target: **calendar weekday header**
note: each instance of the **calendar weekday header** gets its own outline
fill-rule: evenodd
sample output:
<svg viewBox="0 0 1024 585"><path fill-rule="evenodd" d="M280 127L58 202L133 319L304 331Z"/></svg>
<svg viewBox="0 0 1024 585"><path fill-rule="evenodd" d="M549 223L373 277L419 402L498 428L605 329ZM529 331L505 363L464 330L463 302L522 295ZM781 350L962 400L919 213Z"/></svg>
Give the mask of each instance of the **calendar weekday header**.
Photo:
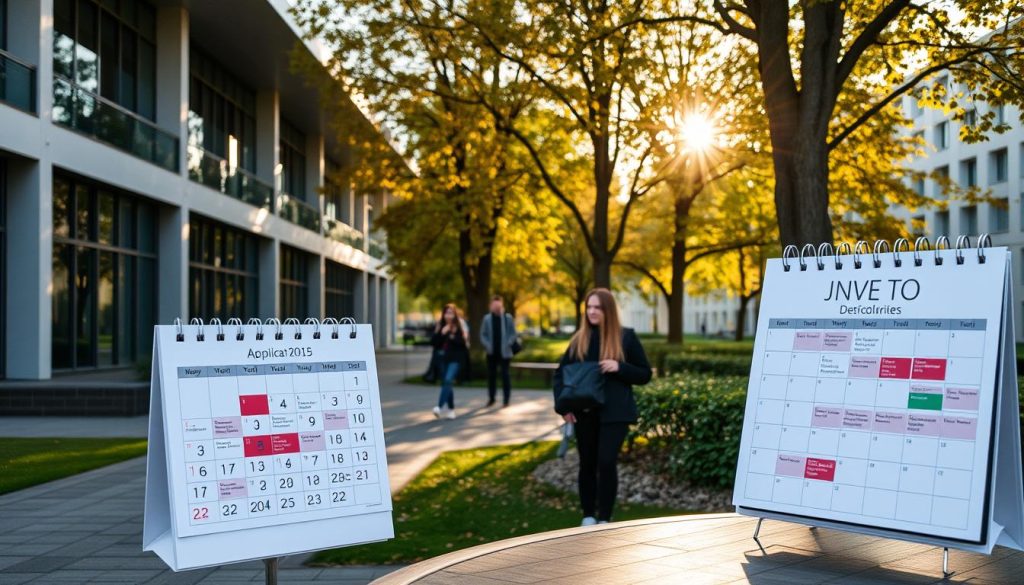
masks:
<svg viewBox="0 0 1024 585"><path fill-rule="evenodd" d="M337 361L335 362L296 363L256 365L195 366L191 367L178 367L178 378L186 378L245 376L287 374L303 374L341 372L366 371L366 361Z"/></svg>
<svg viewBox="0 0 1024 585"><path fill-rule="evenodd" d="M789 318L785 319L771 318L769 322L769 328L788 329L868 329L881 330L888 329L911 330L977 330L984 331L986 327L986 319L857 319Z"/></svg>

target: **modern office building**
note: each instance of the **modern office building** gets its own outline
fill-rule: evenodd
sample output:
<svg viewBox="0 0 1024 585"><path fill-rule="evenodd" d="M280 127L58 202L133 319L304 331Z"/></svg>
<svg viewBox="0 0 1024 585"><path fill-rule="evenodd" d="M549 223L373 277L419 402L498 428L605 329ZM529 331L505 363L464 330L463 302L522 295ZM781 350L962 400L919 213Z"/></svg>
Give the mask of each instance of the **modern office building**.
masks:
<svg viewBox="0 0 1024 585"><path fill-rule="evenodd" d="M991 195L995 203L975 203L950 198L938 181L918 180L910 186L919 193L949 204L905 213L919 235L926 235L933 244L938 236L945 235L955 244L957 235L969 235L974 246L979 234L989 233L995 246L1007 246L1013 254L1013 265L1016 332L1019 339L1024 338L1024 204L1024 125L1016 108L1009 106L992 106L978 101L968 113L964 122L954 121L952 115L937 109L921 109L914 98L907 96L903 103L907 116L914 123L910 131L926 143L925 154L912 160L910 166L917 170L935 172L964 187L977 187ZM969 145L960 140L961 124L970 124L986 111L994 111L996 123L1010 125L1010 130L1001 134L990 134L987 141ZM938 77L937 83L948 85L954 83L948 75ZM950 86L951 91L964 89ZM969 104L971 100L958 100Z"/></svg>
<svg viewBox="0 0 1024 585"><path fill-rule="evenodd" d="M283 0L0 0L0 329L0 379L45 381L56 375L129 367L150 358L153 325L183 318L351 317L372 324L379 346L393 342L398 289L384 269L385 242L370 233L373 221L389 202L387 193L360 193L331 179L352 160L344 142L329 128L334 106L362 116L340 90L328 101L289 64L295 47L321 57L322 46L304 41Z"/></svg>

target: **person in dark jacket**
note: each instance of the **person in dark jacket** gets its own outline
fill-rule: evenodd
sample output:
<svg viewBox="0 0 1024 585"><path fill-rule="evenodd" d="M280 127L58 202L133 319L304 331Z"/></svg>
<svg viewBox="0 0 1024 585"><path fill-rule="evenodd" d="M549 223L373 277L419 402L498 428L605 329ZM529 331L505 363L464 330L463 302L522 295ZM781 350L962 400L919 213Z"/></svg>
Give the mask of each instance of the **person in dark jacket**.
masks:
<svg viewBox="0 0 1024 585"><path fill-rule="evenodd" d="M514 317L504 311L503 298L499 295L494 295L491 301L489 313L484 316L481 324L479 338L487 355L488 379L488 398L487 407L494 405L496 401L497 374L499 367L502 373L503 407L508 407L510 402L511 384L509 368L511 359L514 354L513 348L517 342Z"/></svg>
<svg viewBox="0 0 1024 585"><path fill-rule="evenodd" d="M439 418L443 416L449 419L455 418L453 385L460 372L468 367L469 358L468 345L468 334L458 313L457 307L450 303L444 306L441 319L436 325L432 339L432 344L440 356L440 371L441 389L438 401L438 405L433 408L434 415Z"/></svg>
<svg viewBox="0 0 1024 585"><path fill-rule="evenodd" d="M615 301L609 290L597 287L586 295L586 316L577 332L573 336L554 376L553 385L556 404L564 387L562 369L566 364L582 361L599 362L604 379L605 402L602 407L575 412L559 412L567 423L574 423L580 460L578 486L583 515L583 526L608 522L612 516L618 488L617 459L630 425L637 421L637 408L632 386L646 384L652 378L652 371L642 346L633 330L621 326Z"/></svg>

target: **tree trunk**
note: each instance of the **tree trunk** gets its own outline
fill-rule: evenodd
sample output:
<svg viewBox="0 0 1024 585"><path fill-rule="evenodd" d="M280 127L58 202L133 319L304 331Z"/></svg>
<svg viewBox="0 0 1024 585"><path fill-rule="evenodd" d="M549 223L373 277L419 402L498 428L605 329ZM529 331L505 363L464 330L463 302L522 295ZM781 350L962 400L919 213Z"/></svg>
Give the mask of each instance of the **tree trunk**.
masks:
<svg viewBox="0 0 1024 585"><path fill-rule="evenodd" d="M459 247L460 271L466 303L465 317L470 330L470 349L473 354L482 352L481 344L477 341L481 322L489 310L491 277L492 273L492 252L490 248L475 260L475 264L470 264L474 260L471 256L471 233L467 230L461 230L459 236Z"/></svg>
<svg viewBox="0 0 1024 585"><path fill-rule="evenodd" d="M683 339L684 325L684 281L687 264L686 256L687 248L686 244L688 217L693 199L687 194L682 196L676 195L674 205L674 229L671 259L671 275L668 302L668 343L681 343ZM681 188L677 184L676 189Z"/></svg>
<svg viewBox="0 0 1024 585"><path fill-rule="evenodd" d="M808 243L816 245L833 241L833 227L828 211L828 168L827 147L824 139L812 145L810 140L801 139L789 153L776 151L774 157L776 211L782 245L796 245L800 247Z"/></svg>
<svg viewBox="0 0 1024 585"><path fill-rule="evenodd" d="M735 341L742 341L744 335L746 314L748 304L752 297L744 295L740 295L740 303L737 315L736 323L737 323L734 337Z"/></svg>

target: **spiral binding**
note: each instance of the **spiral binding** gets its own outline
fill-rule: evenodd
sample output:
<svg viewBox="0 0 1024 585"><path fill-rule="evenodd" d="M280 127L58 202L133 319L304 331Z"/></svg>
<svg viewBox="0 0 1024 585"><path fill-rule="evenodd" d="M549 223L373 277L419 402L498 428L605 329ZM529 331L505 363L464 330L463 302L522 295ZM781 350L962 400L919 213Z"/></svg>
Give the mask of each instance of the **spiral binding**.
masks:
<svg viewBox="0 0 1024 585"><path fill-rule="evenodd" d="M816 247L809 243L802 246L788 245L783 249L782 262L784 271L789 272L792 267L790 261L796 259L800 271L807 271L809 264L809 259L814 257L814 262L818 270L825 270L825 257L832 256L836 270L843 269L843 257L851 257L854 269L860 269L863 265L861 257L870 254L872 266L879 269L882 265L882 255L891 254L894 267L901 267L903 263L902 253L911 252L914 267L923 266L922 252L933 251L933 261L936 266L941 266L944 261L939 251L953 249L956 264L961 265L965 263L965 250L972 248L971 238L965 234L957 237L955 249L946 236L938 236L933 247L928 237L918 237L912 246L906 238L898 238L891 246L887 240L876 240L870 247L867 241L858 241L851 247L849 243L843 242L834 246L830 243L822 243ZM978 236L976 248L978 264L984 264L986 260L985 249L992 246L991 236L986 233Z"/></svg>
<svg viewBox="0 0 1024 585"><path fill-rule="evenodd" d="M344 326L349 326L348 338L357 339L357 323L352 317L346 317L339 320L331 317L322 320L314 318L307 318L303 323L296 318L288 318L282 323L278 318L269 318L265 321L251 317L244 326L242 320L234 317L227 320L226 326L236 326L235 341L245 341L245 326L256 326L256 332L255 339L261 342L264 338L263 325L274 326L274 340L283 340L286 328L291 326L294 339L299 340L303 339L302 325L312 325L314 329L312 337L316 339L321 339L321 329L331 325L331 339L340 339L339 331ZM206 325L200 317L190 319L189 325L196 327L195 341L202 342L206 340L205 331ZM217 318L211 318L208 325L212 328L216 328L215 341L225 341L227 337L224 331L226 325ZM186 338L182 318L176 318L174 321L176 342L184 342Z"/></svg>

